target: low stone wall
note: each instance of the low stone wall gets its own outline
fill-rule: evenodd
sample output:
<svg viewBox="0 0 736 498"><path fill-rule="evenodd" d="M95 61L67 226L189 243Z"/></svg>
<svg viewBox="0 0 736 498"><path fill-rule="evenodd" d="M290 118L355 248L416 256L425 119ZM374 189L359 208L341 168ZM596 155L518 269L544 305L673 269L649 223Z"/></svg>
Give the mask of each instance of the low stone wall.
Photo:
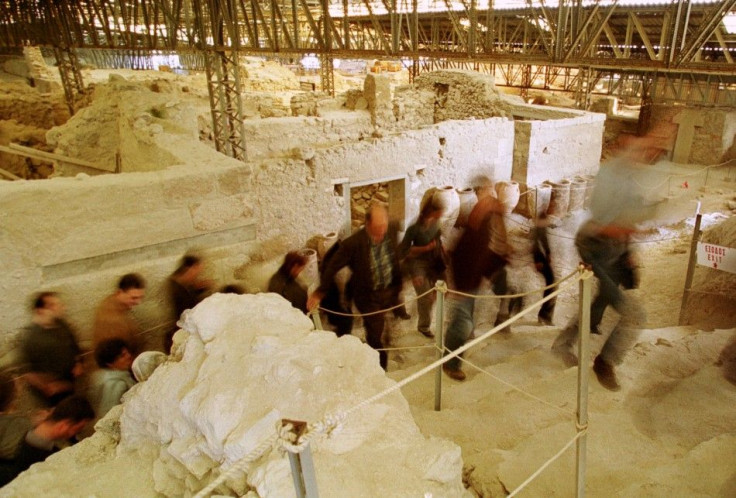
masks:
<svg viewBox="0 0 736 498"><path fill-rule="evenodd" d="M120 275L131 271L140 272L149 281L149 296L136 312L144 326L156 325L168 319L168 305L163 285L182 255L192 249L208 250L212 265L209 271L213 277L223 277L228 273L221 268L233 254L242 253L244 245L255 239L254 204L250 187L251 167L235 162L236 166L213 168L180 167L159 172L72 178L59 178L43 181L7 182L0 185L0 230L3 240L0 249L0 291L4 296L0 309L5 334L13 335L29 320L28 299L33 292L47 289L61 292L68 306L69 315L83 339L87 338L95 308L101 298L112 292Z"/></svg>
<svg viewBox="0 0 736 498"><path fill-rule="evenodd" d="M555 109L518 105L513 108L514 115L524 119L515 121L515 141L513 174L512 179L526 185L533 186L548 180L554 181L582 174L595 174L599 165L605 115L565 109Z"/></svg>
<svg viewBox="0 0 736 498"><path fill-rule="evenodd" d="M232 282L237 268L267 263L290 249L303 247L313 235L339 229L349 208L335 186L343 181L368 183L386 177L404 179L408 202L404 215L408 221L417 215L420 198L426 189L435 185L469 186L473 177L482 173L496 180L510 178L513 141L513 122L500 118L461 122L449 121L421 130L318 150L300 159L275 159L245 164L217 155L199 166L179 166L156 172L120 174L0 184L0 229L4 240L0 250L0 290L5 296L0 307L6 342L0 352L11 348L15 334L29 320L28 299L33 292L46 289L60 291L68 306L69 317L84 339L88 337L95 307L104 296L112 292L119 276L130 271L140 272L149 282L148 297L134 312L145 328L169 320L164 284L180 257L191 248L203 251L209 263L208 274L222 284Z"/></svg>

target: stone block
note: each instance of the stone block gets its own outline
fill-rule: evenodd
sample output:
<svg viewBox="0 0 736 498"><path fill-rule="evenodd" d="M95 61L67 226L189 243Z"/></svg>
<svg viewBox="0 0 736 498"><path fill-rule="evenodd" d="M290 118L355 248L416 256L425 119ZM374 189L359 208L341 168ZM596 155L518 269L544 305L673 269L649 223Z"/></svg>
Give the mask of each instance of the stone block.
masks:
<svg viewBox="0 0 736 498"><path fill-rule="evenodd" d="M175 204L188 203L193 199L201 199L213 196L216 192L215 179L211 175L203 175L189 175L169 178L163 185L163 194L170 204Z"/></svg>
<svg viewBox="0 0 736 498"><path fill-rule="evenodd" d="M247 201L244 195L236 195L218 199L195 203L189 206L193 225L196 230L207 231L219 229L224 227L237 221L243 221L251 218L253 211L251 204Z"/></svg>

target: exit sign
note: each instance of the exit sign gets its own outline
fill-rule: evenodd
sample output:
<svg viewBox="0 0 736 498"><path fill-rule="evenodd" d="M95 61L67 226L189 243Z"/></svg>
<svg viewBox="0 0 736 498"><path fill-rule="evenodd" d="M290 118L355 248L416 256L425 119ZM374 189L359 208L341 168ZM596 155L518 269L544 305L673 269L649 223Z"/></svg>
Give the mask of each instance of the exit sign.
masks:
<svg viewBox="0 0 736 498"><path fill-rule="evenodd" d="M697 248L697 264L732 273L736 273L736 249L707 243L699 242Z"/></svg>

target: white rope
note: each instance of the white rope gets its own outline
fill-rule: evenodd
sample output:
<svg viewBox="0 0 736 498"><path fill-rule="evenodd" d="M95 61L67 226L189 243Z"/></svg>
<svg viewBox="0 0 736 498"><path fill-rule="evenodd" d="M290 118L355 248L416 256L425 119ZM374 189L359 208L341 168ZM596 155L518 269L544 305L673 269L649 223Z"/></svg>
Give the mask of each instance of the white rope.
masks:
<svg viewBox="0 0 736 498"><path fill-rule="evenodd" d="M511 498L516 495L535 479L552 463L556 460L579 439L583 435L587 433L587 428L583 428L560 450L540 467L520 485L507 496L507 498Z"/></svg>
<svg viewBox="0 0 736 498"><path fill-rule="evenodd" d="M464 363L466 363L481 372L489 376L500 383L534 400L550 407L561 412L566 415L575 415L574 411L565 409L536 396L500 378L470 361L464 358L459 359Z"/></svg>
<svg viewBox="0 0 736 498"><path fill-rule="evenodd" d="M259 459L278 442L280 435L278 431L272 434L251 452L231 466L225 473L221 474L214 480L196 494L193 498L207 498L215 488L229 479L239 473L245 473L248 466L253 462Z"/></svg>
<svg viewBox="0 0 736 498"><path fill-rule="evenodd" d="M586 269L576 279L529 306L515 315L489 331L462 346L446 356L435 361L383 391L361 402L344 412L345 417L346 416L390 394L427 373L435 369L443 364L447 361L458 356L475 345L485 340L492 335L529 313L534 307L555 297L567 287L580 280L589 278L594 274Z"/></svg>
<svg viewBox="0 0 736 498"><path fill-rule="evenodd" d="M481 342L505 327L516 321L531 311L534 307L555 297L571 284L580 280L590 278L592 272L586 270L579 272L576 279L526 308L499 325L444 357L437 360L411 375L388 388L344 411L327 415L320 421L308 424L304 433L296 439L292 428L288 423L280 428L253 451L235 464L195 495L195 498L205 498L219 485L238 473L244 473L248 465L262 456L269 449L276 445L285 450L295 453L301 452L308 444L319 436L328 436L340 428L347 416L364 407L390 394L443 364L447 361L458 356L468 349ZM563 279L561 283L573 276L572 274Z"/></svg>

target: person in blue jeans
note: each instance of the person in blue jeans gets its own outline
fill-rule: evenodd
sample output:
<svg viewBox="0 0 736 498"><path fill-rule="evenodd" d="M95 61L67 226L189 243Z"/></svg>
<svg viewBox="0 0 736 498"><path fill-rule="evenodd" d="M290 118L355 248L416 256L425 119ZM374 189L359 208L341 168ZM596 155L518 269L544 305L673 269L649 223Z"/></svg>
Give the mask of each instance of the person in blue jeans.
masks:
<svg viewBox="0 0 736 498"><path fill-rule="evenodd" d="M415 223L408 228L400 246L400 254L406 258L406 262L416 294L421 295L434 288L437 280L445 279L445 267L439 220L444 210L428 201L421 211ZM435 336L430 329L431 325L431 315L436 293L430 293L417 300L418 321L417 328L420 333L427 337L431 338Z"/></svg>
<svg viewBox="0 0 736 498"><path fill-rule="evenodd" d="M651 215L645 200L637 191L635 178L637 166L624 156L602 166L596 180L596 187L591 202L591 218L583 224L576 235L575 244L582 261L591 267L599 282L599 289L591 308L591 329L596 333L605 310L610 305L620 315L620 319L606 340L599 354L595 357L593 370L602 386L610 390L619 390L620 386L616 377L615 366L621 363L625 355L635 344L646 317L644 309L637 299L624 293L623 288L632 288L638 285L636 274L631 262L632 254L630 239L635 230L636 223ZM578 365L578 358L570 351L578 336L578 321L576 317L555 339L552 349L569 366Z"/></svg>
<svg viewBox="0 0 736 498"><path fill-rule="evenodd" d="M475 298L483 278L489 278L507 263L506 259L489 248L491 232L490 219L494 213L503 213L503 207L495 197L488 195L481 198L468 216L468 224L450 256L450 268L452 276L452 288L466 295L451 294L449 302L450 320L445 339L446 350L454 351L464 345L474 328L474 318ZM460 367L461 360L456 357L445 362L442 369L449 377L461 381L467 377Z"/></svg>

